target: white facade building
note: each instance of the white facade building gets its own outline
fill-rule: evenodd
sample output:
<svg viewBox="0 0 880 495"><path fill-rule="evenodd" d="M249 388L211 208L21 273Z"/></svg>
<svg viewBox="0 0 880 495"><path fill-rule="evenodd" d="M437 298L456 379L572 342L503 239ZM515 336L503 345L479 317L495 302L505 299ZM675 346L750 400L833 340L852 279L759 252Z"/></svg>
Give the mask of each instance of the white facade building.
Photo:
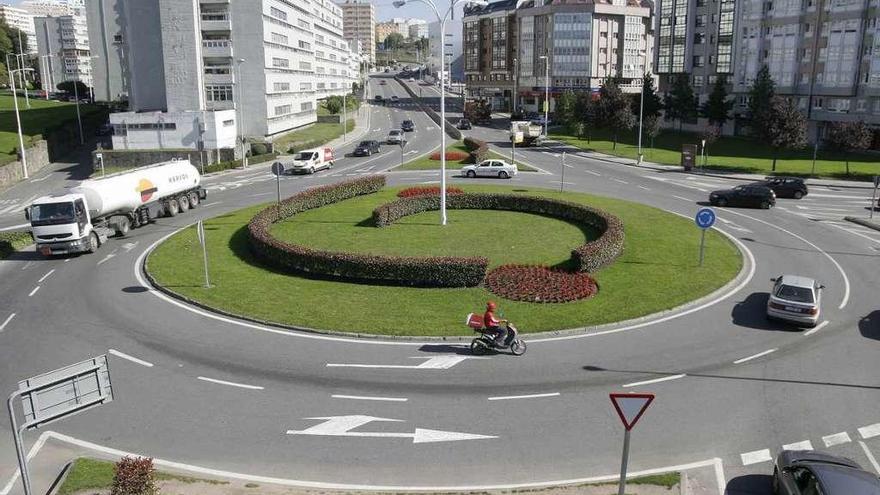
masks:
<svg viewBox="0 0 880 495"><path fill-rule="evenodd" d="M429 35L428 29L428 25L427 21L420 19L409 19L407 24L408 26L408 38L414 39L427 38Z"/></svg>
<svg viewBox="0 0 880 495"><path fill-rule="evenodd" d="M19 7L35 17L56 17L68 15L84 15L85 7L85 0L24 0L19 5Z"/></svg>
<svg viewBox="0 0 880 495"><path fill-rule="evenodd" d="M37 45L35 33L34 17L28 11L5 4L0 5L0 20L7 25L23 32L27 37L27 42L28 52L32 54L37 52ZM5 66L6 62L2 61Z"/></svg>
<svg viewBox="0 0 880 495"><path fill-rule="evenodd" d="M45 81L45 87L52 91L63 81L74 81L78 80L89 87L93 86L91 66L91 58L87 27L85 18L81 16L65 15L57 17L39 17L35 18L37 49L40 60L38 65L41 81ZM80 97L87 97L90 95L80 95Z"/></svg>
<svg viewBox="0 0 880 495"><path fill-rule="evenodd" d="M447 22L445 35L446 35L445 45L446 67L462 55L462 28L460 23ZM436 21L428 24L429 55L427 62L427 68L432 72L444 70L442 68L440 57L441 50L440 23Z"/></svg>

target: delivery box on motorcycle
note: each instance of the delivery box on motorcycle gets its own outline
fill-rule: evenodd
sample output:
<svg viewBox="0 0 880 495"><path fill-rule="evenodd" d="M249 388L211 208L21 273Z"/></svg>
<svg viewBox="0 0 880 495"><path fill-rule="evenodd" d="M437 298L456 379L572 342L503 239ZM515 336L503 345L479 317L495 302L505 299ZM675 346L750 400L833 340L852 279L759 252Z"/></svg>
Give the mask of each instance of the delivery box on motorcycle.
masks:
<svg viewBox="0 0 880 495"><path fill-rule="evenodd" d="M467 317L466 321L466 325L475 330L479 330L483 328L483 322L484 324L483 316L475 313L470 313Z"/></svg>

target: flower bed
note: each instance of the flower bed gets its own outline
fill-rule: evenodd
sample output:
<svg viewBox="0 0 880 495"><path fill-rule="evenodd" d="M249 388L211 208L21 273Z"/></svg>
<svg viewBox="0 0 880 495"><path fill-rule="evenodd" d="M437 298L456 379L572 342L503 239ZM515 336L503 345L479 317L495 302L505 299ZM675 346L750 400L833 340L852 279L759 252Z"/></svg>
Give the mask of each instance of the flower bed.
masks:
<svg viewBox="0 0 880 495"><path fill-rule="evenodd" d="M460 161L466 159L470 156L469 153L458 151L447 151L445 154L447 161ZM431 160L438 160L442 159L439 151L431 154L430 157Z"/></svg>
<svg viewBox="0 0 880 495"><path fill-rule="evenodd" d="M571 273L542 266L524 265L502 265L486 274L485 283L486 288L495 294L508 299L520 301L543 303L560 303L573 301L590 297L597 293L598 287L596 283L587 273L579 272Z"/></svg>
<svg viewBox="0 0 880 495"><path fill-rule="evenodd" d="M435 195L439 196L440 192L440 186L425 186L423 187L412 187L403 189L397 193L397 196L402 198L418 196L428 196ZM454 187L447 187L446 190L447 195L462 194L463 192L460 188Z"/></svg>

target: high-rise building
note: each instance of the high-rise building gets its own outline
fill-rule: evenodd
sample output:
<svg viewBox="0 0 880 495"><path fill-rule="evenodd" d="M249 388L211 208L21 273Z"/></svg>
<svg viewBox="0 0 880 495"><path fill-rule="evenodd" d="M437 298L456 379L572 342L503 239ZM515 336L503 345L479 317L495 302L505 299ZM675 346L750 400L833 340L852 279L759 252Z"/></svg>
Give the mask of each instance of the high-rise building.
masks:
<svg viewBox="0 0 880 495"><path fill-rule="evenodd" d="M455 29L447 23L445 34L445 63L441 63L441 42L440 23L436 21L428 24L429 55L426 66L433 73L444 73L447 78L451 81L455 80L454 74L448 74L453 62L462 55L462 33L461 29Z"/></svg>
<svg viewBox="0 0 880 495"><path fill-rule="evenodd" d="M367 60L371 63L375 63L376 35L375 9L370 2L359 0L346 0L338 5L342 8L343 16L343 35L346 40L358 40L364 52L358 54L365 55Z"/></svg>
<svg viewBox="0 0 880 495"><path fill-rule="evenodd" d="M407 23L407 36L412 39L427 38L429 34L428 31L428 25L427 21L420 19L409 19Z"/></svg>
<svg viewBox="0 0 880 495"><path fill-rule="evenodd" d="M60 83L66 81L79 81L91 88L93 84L92 73L92 64L86 19L79 15L63 15L55 17L35 17L35 24L39 62L40 79L45 82L46 88L53 90ZM91 95L78 95L82 98L86 98Z"/></svg>
<svg viewBox="0 0 880 495"><path fill-rule="evenodd" d="M23 0L18 6L35 17L56 17L68 15L84 15L85 5L85 0Z"/></svg>
<svg viewBox="0 0 880 495"><path fill-rule="evenodd" d="M398 32L397 29L397 25L391 22L376 23L376 43L384 43L384 42L388 35Z"/></svg>
<svg viewBox="0 0 880 495"><path fill-rule="evenodd" d="M37 53L37 46L34 21L34 16L25 10L7 5L3 3L0 7L0 20L7 25L21 31L26 37L27 51L32 54ZM7 61L1 61L5 65Z"/></svg>
<svg viewBox="0 0 880 495"><path fill-rule="evenodd" d="M93 51L101 56L96 71L96 95L101 99L128 98L129 112L111 114L114 148L177 148L200 149L234 148L236 136L271 137L316 121L318 99L349 92L358 75L352 67L352 54L343 38L342 9L329 0L261 0L257 2L232 2L220 0L95 0L88 3L88 17L91 21Z"/></svg>

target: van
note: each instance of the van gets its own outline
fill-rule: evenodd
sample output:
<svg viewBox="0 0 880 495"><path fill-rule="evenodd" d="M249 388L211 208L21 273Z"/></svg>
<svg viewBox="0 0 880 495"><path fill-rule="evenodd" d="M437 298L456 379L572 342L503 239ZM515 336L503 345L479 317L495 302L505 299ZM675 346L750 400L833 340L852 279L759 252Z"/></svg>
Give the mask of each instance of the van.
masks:
<svg viewBox="0 0 880 495"><path fill-rule="evenodd" d="M333 150L327 146L322 148L308 149L296 153L293 158L293 162L290 169L294 173L305 173L312 174L320 170L333 168L334 163Z"/></svg>

